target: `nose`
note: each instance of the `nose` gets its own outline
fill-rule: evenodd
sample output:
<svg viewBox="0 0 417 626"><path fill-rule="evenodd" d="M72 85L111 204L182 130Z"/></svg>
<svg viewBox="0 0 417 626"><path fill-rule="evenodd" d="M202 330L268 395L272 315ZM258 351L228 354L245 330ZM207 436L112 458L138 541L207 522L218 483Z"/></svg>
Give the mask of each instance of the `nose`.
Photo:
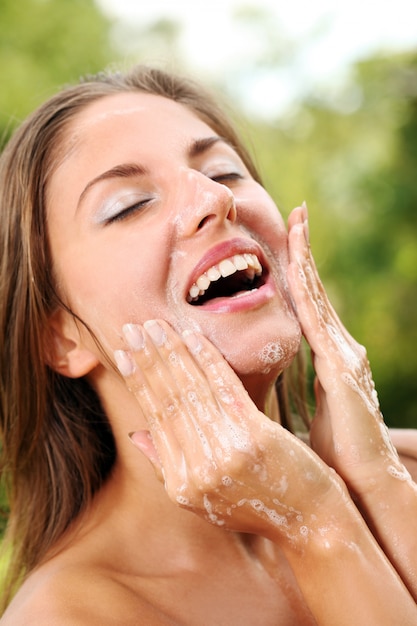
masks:
<svg viewBox="0 0 417 626"><path fill-rule="evenodd" d="M209 226L223 225L228 222L232 223L236 222L236 208L234 195L230 189L225 185L209 178L198 171L184 168L181 172L179 184L176 193L176 202L172 205L176 211L175 221L179 236L189 237Z"/></svg>

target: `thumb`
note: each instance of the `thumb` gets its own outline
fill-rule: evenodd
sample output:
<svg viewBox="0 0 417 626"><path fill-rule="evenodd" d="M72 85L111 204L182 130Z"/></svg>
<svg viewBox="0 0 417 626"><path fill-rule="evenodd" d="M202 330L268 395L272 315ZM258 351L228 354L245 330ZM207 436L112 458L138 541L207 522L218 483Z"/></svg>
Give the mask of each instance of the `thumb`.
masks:
<svg viewBox="0 0 417 626"><path fill-rule="evenodd" d="M161 464L155 447L153 441L151 433L147 430L140 430L138 431L129 433L129 438L133 445L143 453L151 463L159 481L164 482L163 474Z"/></svg>
<svg viewBox="0 0 417 626"><path fill-rule="evenodd" d="M314 418L311 424L310 431L310 440L312 449L329 465L331 457L331 452L333 445L333 432L331 419L325 391L321 385L319 380L316 376L314 383L314 391L316 402L316 408Z"/></svg>

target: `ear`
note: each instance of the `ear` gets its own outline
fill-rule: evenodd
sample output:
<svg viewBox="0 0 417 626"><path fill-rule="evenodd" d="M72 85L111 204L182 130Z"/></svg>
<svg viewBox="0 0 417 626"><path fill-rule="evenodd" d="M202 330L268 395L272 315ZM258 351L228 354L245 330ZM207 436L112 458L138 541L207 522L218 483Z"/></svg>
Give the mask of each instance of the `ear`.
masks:
<svg viewBox="0 0 417 626"><path fill-rule="evenodd" d="M86 343L75 320L72 315L63 309L59 309L50 317L49 331L47 335L45 350L47 364L58 373L71 378L79 378L91 372L100 362L98 357L89 347Z"/></svg>

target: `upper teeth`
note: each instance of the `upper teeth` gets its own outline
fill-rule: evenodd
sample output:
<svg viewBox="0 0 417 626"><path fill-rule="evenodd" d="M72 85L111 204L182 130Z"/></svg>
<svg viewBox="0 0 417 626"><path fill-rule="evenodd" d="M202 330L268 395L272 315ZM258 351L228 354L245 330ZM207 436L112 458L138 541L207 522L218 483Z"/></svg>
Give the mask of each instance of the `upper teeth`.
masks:
<svg viewBox="0 0 417 626"><path fill-rule="evenodd" d="M202 274L191 287L188 294L188 302L195 301L204 294L212 282L216 281L221 277L226 277L231 275L238 271L246 270L247 279L253 280L255 275L260 276L262 273L262 267L260 262L255 254L246 253L244 254L238 254L223 260L217 264L211 267Z"/></svg>

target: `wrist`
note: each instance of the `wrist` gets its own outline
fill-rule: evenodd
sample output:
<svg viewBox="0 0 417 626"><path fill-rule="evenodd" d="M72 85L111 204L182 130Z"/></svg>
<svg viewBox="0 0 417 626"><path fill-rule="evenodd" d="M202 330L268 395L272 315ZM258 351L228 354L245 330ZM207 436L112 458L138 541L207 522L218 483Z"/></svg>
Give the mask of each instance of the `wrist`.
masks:
<svg viewBox="0 0 417 626"><path fill-rule="evenodd" d="M304 555L309 551L314 552L323 550L324 554L345 544L347 536L354 542L356 538L360 538L366 524L350 496L347 487L340 477L335 473L330 487L326 493L317 498L312 497L309 503L311 507L309 511L294 511L289 515L286 536L288 540L286 546L282 546L282 528L273 530L274 536L268 536L274 541L281 544L282 548L297 555Z"/></svg>

